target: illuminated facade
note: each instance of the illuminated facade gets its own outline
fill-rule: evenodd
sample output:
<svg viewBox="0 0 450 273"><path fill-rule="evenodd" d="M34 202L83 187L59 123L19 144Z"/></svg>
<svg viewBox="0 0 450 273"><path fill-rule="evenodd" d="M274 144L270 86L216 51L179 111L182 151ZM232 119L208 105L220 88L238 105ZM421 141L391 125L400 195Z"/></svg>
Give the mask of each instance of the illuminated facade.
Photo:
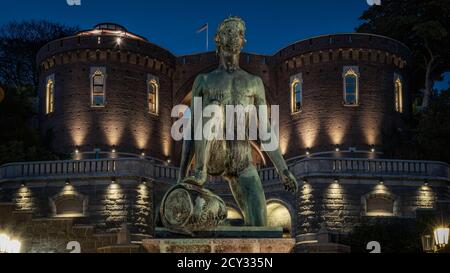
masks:
<svg viewBox="0 0 450 273"><path fill-rule="evenodd" d="M57 152L69 155L77 148L81 154L95 151L110 152L114 146L118 153L134 154L139 155L143 153L161 161L171 160L176 165L179 159L180 144L170 138L171 110L174 105L190 103L193 80L198 74L210 71L216 67L218 60L214 53L210 52L193 55L177 56L115 24L100 24L92 30L81 32L75 36L53 41L42 48L37 56L41 71L41 110L41 129L43 133L51 133L54 139L53 146ZM304 155L308 152L312 154L333 152L338 145L341 151L369 151L373 148L381 152L383 145L383 135L388 137L403 128L403 120L409 116L408 101L408 68L410 53L406 47L397 41L384 37L365 34L337 34L306 39L293 44L269 56L243 53L241 57L241 68L261 77L265 85L268 104L280 105L280 144L284 155L288 159Z"/></svg>
<svg viewBox="0 0 450 273"><path fill-rule="evenodd" d="M37 58L40 68L41 133L53 135L53 147L57 152L70 156L73 160L49 162L8 164L0 168L0 201L13 204L12 210L31 213L34 222L45 218L61 221L71 220L70 224L88 226L106 234L117 231L123 223L128 223L135 240L156 236L155 229L158 225L158 207L164 193L176 180L181 144L171 139L170 130L174 120L171 116L172 106L180 104L189 105L192 98L191 90L195 77L217 67L218 61L214 52L177 56L116 24L102 24L73 36L50 42L40 50ZM438 201L449 199L449 172L447 164L439 162L393 160L383 158L382 149L388 138L403 128L403 120L409 116L408 71L410 52L404 45L387 37L354 33L322 36L296 42L270 56L241 53L241 68L261 77L265 85L268 104L280 106L280 145L287 162L299 181L299 193L295 197L285 192L273 168L265 166L266 156L255 147L254 161L259 167L267 198L269 224L283 227L286 237L297 237L297 243L307 242L324 224L330 231L348 234L362 218L414 218L418 209L433 209ZM228 203L229 223L238 223L242 217L226 183L215 177L208 185ZM90 239L100 246L109 244L99 239ZM88 251L95 251L95 247L89 244Z"/></svg>

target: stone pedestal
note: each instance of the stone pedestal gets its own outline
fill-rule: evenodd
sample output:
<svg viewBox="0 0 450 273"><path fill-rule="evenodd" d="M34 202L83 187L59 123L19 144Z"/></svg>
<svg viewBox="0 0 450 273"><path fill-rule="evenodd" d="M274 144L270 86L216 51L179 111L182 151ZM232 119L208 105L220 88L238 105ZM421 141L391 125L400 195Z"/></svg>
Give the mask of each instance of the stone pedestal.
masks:
<svg viewBox="0 0 450 273"><path fill-rule="evenodd" d="M270 239L260 238L252 239L244 238L234 239L230 238L218 239L196 239L180 238L178 239L148 239L142 241L142 245L145 250L150 253L290 253L294 246L295 240L291 238L284 238Z"/></svg>
<svg viewBox="0 0 450 273"><path fill-rule="evenodd" d="M155 232L156 238L168 238L172 239L179 238L187 238L185 239L194 238L283 238L283 231L281 227L261 227L239 226L220 226L213 229L195 232L192 237L186 235L173 233L166 228L162 228L156 227Z"/></svg>
<svg viewBox="0 0 450 273"><path fill-rule="evenodd" d="M236 226L221 226L213 229L194 233L194 237L190 237L185 235L175 234L164 228L156 228L156 239L146 239L142 240L142 245L145 251L152 253L288 253L292 251L295 244L295 239L289 238L282 238L283 234L282 228L278 227L258 227Z"/></svg>

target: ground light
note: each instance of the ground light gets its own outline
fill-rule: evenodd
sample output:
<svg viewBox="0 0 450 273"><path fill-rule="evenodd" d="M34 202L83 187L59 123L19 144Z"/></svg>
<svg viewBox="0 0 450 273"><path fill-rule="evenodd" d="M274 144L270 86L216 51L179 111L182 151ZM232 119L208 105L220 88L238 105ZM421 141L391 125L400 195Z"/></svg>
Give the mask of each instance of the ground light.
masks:
<svg viewBox="0 0 450 273"><path fill-rule="evenodd" d="M338 152L340 152L340 148L339 145L336 145L335 147L335 151Z"/></svg>
<svg viewBox="0 0 450 273"><path fill-rule="evenodd" d="M0 233L0 253L20 253L21 246L21 242L19 240L10 238L8 235L2 233L1 235Z"/></svg>

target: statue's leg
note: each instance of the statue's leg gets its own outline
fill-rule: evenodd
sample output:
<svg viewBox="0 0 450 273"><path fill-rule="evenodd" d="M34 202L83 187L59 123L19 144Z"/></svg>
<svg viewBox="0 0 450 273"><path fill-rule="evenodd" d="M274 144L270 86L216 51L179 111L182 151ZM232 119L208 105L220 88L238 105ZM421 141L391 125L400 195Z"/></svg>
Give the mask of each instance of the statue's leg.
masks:
<svg viewBox="0 0 450 273"><path fill-rule="evenodd" d="M252 163L251 165L235 177L228 177L229 184L235 199L244 216L245 225L250 226L267 226L267 217L266 200L261 181L255 166Z"/></svg>
<svg viewBox="0 0 450 273"><path fill-rule="evenodd" d="M209 156L211 144L211 141L204 139L203 140L199 140L195 141L195 169L194 174L195 184L202 186L206 183L207 179L207 167Z"/></svg>

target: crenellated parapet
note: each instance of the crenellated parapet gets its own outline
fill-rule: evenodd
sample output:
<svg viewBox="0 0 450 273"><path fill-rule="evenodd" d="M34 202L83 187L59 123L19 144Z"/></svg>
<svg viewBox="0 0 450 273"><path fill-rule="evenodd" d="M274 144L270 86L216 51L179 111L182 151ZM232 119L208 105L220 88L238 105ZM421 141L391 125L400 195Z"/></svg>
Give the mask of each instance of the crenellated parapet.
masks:
<svg viewBox="0 0 450 273"><path fill-rule="evenodd" d="M349 60L367 62L373 62L381 64L392 65L402 69L411 61L411 52L405 45L393 39L386 37L377 35L360 33L349 33L343 34L325 35L302 40L280 50L271 59L271 64L278 67L281 70L288 70L296 67L300 67L325 62Z"/></svg>
<svg viewBox="0 0 450 273"><path fill-rule="evenodd" d="M41 49L37 56L37 60L43 73L56 66L71 64L79 62L83 63L98 62L107 62L124 63L138 66L162 73L170 77L174 74L176 57L170 52L147 41L127 37L122 39L119 46L117 42L117 37L113 36L104 36L92 34L90 35L80 35L64 38L50 42Z"/></svg>

